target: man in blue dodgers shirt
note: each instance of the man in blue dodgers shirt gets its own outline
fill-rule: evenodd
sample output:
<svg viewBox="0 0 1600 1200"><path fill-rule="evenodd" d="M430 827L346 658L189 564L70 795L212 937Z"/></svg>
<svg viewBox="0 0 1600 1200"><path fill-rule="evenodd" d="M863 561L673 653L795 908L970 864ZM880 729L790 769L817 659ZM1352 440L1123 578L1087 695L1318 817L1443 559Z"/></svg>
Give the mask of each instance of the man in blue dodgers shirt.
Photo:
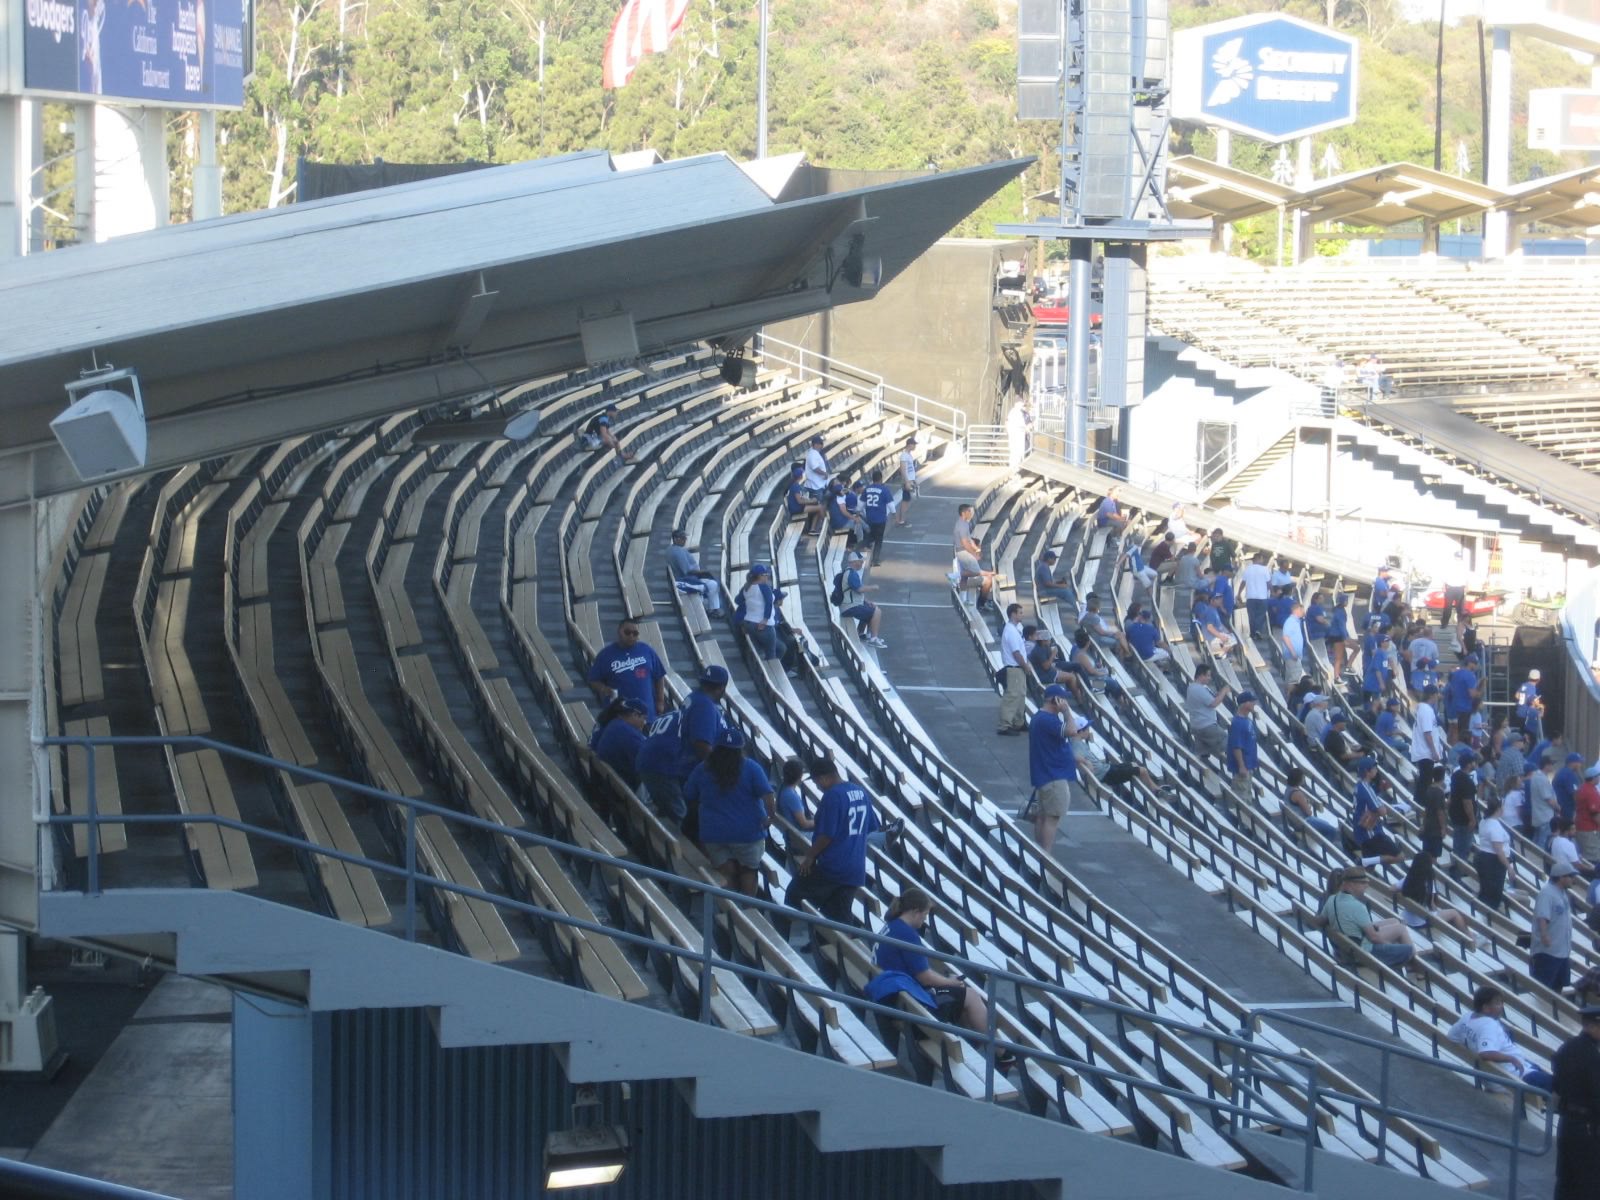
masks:
<svg viewBox="0 0 1600 1200"><path fill-rule="evenodd" d="M660 716L648 727L646 741L639 749L635 767L659 815L683 823L688 813L682 794L682 784L697 765L706 759L724 725L720 704L730 679L726 668L718 664L708 664L700 673L698 690L690 694L684 707Z"/></svg>
<svg viewBox="0 0 1600 1200"><path fill-rule="evenodd" d="M796 864L793 877L784 902L797 910L809 899L825 917L845 924L858 924L852 913L853 898L866 879L865 866L868 836L879 828L872 797L860 784L842 779L830 755L814 756L808 764L808 776L822 789L809 848Z"/></svg>
<svg viewBox="0 0 1600 1200"><path fill-rule="evenodd" d="M883 471L875 468L871 473L871 481L862 493L861 506L866 525L866 534L864 548L874 564L881 559L883 540L891 509L895 504L894 490L883 482Z"/></svg>
<svg viewBox="0 0 1600 1200"><path fill-rule="evenodd" d="M1030 781L1034 789L1034 838L1043 851L1051 853L1059 824L1071 805L1072 786L1078 777L1077 763L1070 739L1086 736L1086 727L1080 728L1070 709L1068 690L1057 683L1045 688L1043 702L1029 721L1029 751Z"/></svg>
<svg viewBox="0 0 1600 1200"><path fill-rule="evenodd" d="M589 685L604 706L618 696L634 699L645 705L647 720L653 720L665 707L665 669L656 651L648 644L641 641L639 624L631 618L625 618L618 624L616 641L602 649L596 656L587 677Z"/></svg>

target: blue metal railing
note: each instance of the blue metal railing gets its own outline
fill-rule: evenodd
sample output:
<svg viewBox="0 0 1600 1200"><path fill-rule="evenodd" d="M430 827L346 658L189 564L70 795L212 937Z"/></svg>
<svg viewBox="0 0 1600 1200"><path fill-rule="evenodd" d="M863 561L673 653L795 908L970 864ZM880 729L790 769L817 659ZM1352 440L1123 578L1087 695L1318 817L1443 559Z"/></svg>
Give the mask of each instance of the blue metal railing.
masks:
<svg viewBox="0 0 1600 1200"><path fill-rule="evenodd" d="M54 828L87 825L86 894L102 894L99 825L189 827L213 825L405 881L405 940L416 941L419 888L447 892L698 965L699 1022L712 1022L713 973L718 970L854 1010L981 1042L984 1054L985 1101L995 1101L996 1057L1004 1051L1102 1081L1134 1104L1135 1094L1157 1094L1208 1110L1231 1130L1268 1118L1277 1129L1299 1136L1304 1144L1303 1190L1312 1191L1319 1106L1345 1105L1374 1115L1385 1140L1394 1119L1414 1121L1415 1115L1387 1107L1388 1057L1384 1058L1383 1095L1376 1101L1319 1084L1317 1060L1257 1043L1253 1029L1260 1018L1317 1028L1328 1036L1378 1048L1487 1083L1515 1085L1520 1092L1542 1092L1501 1076L1454 1065L1267 1009L1252 1014L1251 1026L1234 1035L1190 1024L943 951L936 957L962 972L986 978L992 998L1004 984L1021 1012L1027 994L1046 996L1112 1016L1121 1030L1129 1024L1211 1043L1214 1061L1229 1058L1232 1101L1203 1095L1007 1039L997 1029L998 1003L989 1003L987 1029L978 1031L720 956L715 949L717 900L773 916L780 931L796 920L812 929L812 944L820 946L816 931L827 930L878 945L923 952L927 948L687 877L373 787L200 736L49 736L34 739L41 747L206 749L258 766L329 785L406 811L403 867L215 814L99 812L95 753L85 752L85 813L47 813L37 820ZM417 867L417 819L428 814L486 833L701 896L698 951L418 871ZM1263 1081L1305 1090L1300 1122L1285 1119L1283 1101L1267 1099ZM1489 1139L1492 1144L1510 1147L1514 1183L1516 1154L1545 1154L1552 1143L1548 1111L1544 1145L1536 1151L1521 1147L1515 1126L1509 1139ZM1484 1139L1484 1134L1427 1117L1428 1124ZM1379 1141L1378 1159L1385 1162L1386 1143Z"/></svg>
<svg viewBox="0 0 1600 1200"><path fill-rule="evenodd" d="M9 1158L0 1157L0 1192L13 1200L173 1200L165 1195L98 1179L43 1167Z"/></svg>

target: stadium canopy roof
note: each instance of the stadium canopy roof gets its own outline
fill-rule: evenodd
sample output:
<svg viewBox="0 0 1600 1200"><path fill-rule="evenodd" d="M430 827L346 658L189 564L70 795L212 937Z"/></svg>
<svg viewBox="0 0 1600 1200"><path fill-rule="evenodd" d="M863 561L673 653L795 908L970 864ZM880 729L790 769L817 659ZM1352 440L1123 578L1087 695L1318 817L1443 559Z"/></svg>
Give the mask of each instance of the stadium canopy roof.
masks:
<svg viewBox="0 0 1600 1200"><path fill-rule="evenodd" d="M1167 204L1173 217L1181 219L1213 218L1226 223L1292 204L1297 194L1293 189L1241 170L1191 155L1173 157L1168 163Z"/></svg>
<svg viewBox="0 0 1600 1200"><path fill-rule="evenodd" d="M586 363L579 320L631 313L644 355L708 337L739 337L763 324L870 297L872 286L852 287L839 271L855 233L887 282L1029 164L1019 159L778 204L722 153L620 171L605 151L590 151L181 226L21 259L0 272L0 307L8 314L0 351L0 455L28 452L31 471L5 470L0 501L81 487L47 425L66 405L65 385L96 360L138 372L149 426L149 470L412 407L457 399Z"/></svg>
<svg viewBox="0 0 1600 1200"><path fill-rule="evenodd" d="M1447 221L1479 213L1498 204L1505 196L1500 190L1449 174L1408 163L1397 163L1331 178L1300 192L1289 207L1303 209L1313 220L1338 220L1358 224L1390 226L1414 220Z"/></svg>
<svg viewBox="0 0 1600 1200"><path fill-rule="evenodd" d="M1535 180L1513 187L1498 206L1509 212L1512 221L1520 225L1540 223L1581 230L1600 225L1600 166L1590 165L1562 174Z"/></svg>

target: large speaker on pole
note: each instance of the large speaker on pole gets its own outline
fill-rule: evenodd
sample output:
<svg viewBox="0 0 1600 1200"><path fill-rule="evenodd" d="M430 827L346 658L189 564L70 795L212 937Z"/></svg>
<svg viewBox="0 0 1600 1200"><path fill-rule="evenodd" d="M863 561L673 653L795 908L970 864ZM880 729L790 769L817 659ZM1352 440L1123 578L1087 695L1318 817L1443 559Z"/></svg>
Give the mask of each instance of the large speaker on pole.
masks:
<svg viewBox="0 0 1600 1200"><path fill-rule="evenodd" d="M1061 0L1019 0L1018 13L1017 113L1019 120L1061 120L1061 92L1063 53L1063 8Z"/></svg>
<svg viewBox="0 0 1600 1200"><path fill-rule="evenodd" d="M1084 0L1084 101L1079 141L1080 163L1081 215L1091 218L1125 217L1136 181L1131 177L1134 167L1132 0Z"/></svg>

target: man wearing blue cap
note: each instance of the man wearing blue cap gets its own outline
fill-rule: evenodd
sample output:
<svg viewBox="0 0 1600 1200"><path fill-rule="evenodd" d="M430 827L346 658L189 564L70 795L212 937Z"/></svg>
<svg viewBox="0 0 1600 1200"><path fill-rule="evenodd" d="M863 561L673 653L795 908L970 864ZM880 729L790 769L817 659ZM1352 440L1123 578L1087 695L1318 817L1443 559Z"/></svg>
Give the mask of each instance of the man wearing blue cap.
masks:
<svg viewBox="0 0 1600 1200"><path fill-rule="evenodd" d="M1232 789L1236 800L1243 802L1253 798L1253 775L1259 767L1259 759L1256 732L1252 717L1258 699L1252 691L1247 689L1239 693L1235 714L1229 726L1225 757L1232 775Z"/></svg>
<svg viewBox="0 0 1600 1200"><path fill-rule="evenodd" d="M706 759L723 725L720 703L726 691L729 675L725 667L712 663L701 671L698 691L691 693L684 707L659 717L649 728L645 744L639 748L636 768L658 814L684 825L688 813L681 787L694 768ZM694 831L685 824L685 831L693 835Z"/></svg>
<svg viewBox="0 0 1600 1200"><path fill-rule="evenodd" d="M1377 760L1370 755L1360 759L1355 765L1356 782L1352 818L1352 836L1358 847L1361 860L1364 865L1371 866L1380 862L1393 863L1402 859L1401 850L1384 828L1383 817L1390 815L1390 809L1379 799L1374 783L1379 770Z"/></svg>
<svg viewBox="0 0 1600 1200"><path fill-rule="evenodd" d="M1051 852L1060 821L1071 806L1072 784L1079 778L1072 740L1086 735L1086 727L1081 728L1070 710L1068 689L1058 684L1045 688L1043 702L1028 723L1030 779L1033 788L1034 834L1036 842L1047 853Z"/></svg>

